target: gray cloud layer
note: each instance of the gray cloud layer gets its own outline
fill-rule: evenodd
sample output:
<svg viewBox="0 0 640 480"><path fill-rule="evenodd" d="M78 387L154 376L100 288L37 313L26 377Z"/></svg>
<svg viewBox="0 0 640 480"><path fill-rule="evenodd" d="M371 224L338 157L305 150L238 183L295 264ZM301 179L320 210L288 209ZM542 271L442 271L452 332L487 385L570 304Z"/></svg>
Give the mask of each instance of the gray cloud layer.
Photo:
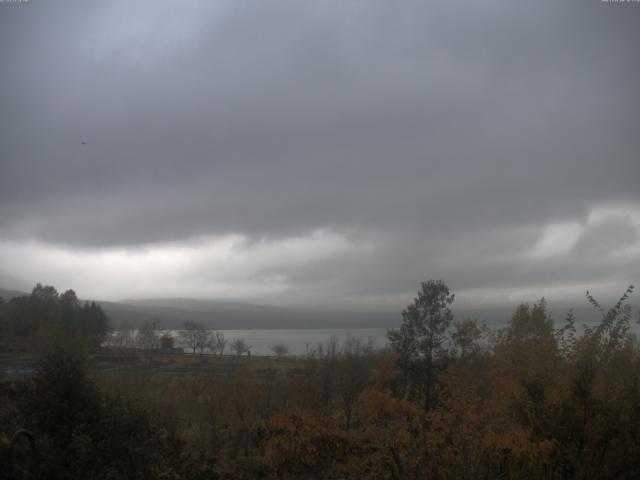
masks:
<svg viewBox="0 0 640 480"><path fill-rule="evenodd" d="M227 1L223 2L32 2L0 5L0 154L0 233L6 258L16 242L34 241L37 248L89 252L139 248L144 245L189 244L195 238L241 234L247 259L255 253L254 242L284 242L322 231L342 236L351 246L319 259L291 263L280 257L262 270L236 274L243 278L282 279L284 294L304 301L378 305L414 290L418 281L433 276L445 277L456 288L470 292L504 288L527 293L550 286L617 285L621 289L640 272L639 239L640 180L638 5L586 1L388 2ZM193 270L185 277L220 282L226 278ZM78 277L50 275L72 283Z"/></svg>

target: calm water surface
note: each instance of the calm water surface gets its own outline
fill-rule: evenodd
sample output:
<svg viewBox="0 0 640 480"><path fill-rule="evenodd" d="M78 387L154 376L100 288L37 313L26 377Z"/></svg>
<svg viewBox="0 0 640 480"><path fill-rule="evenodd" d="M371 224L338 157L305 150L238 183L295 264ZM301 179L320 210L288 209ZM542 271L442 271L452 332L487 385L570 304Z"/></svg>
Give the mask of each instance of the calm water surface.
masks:
<svg viewBox="0 0 640 480"><path fill-rule="evenodd" d="M290 355L303 355L329 340L332 336L336 336L341 344L349 337L361 338L365 340L373 339L375 348L382 348L387 345L386 335L387 329L383 328L358 328L354 329L286 329L252 330L220 330L228 341L229 346L235 339L243 339L251 348L252 355L274 355L270 348L280 343L288 346ZM167 332L179 340L178 331L172 330ZM225 353L232 353L229 347Z"/></svg>
<svg viewBox="0 0 640 480"><path fill-rule="evenodd" d="M389 344L386 337L387 328L355 328L353 329L257 329L235 330L220 330L228 341L226 354L232 354L230 344L237 339L242 339L250 346L252 355L273 355L271 348L277 344L283 344L288 347L290 355L303 355L315 349L329 340L332 336L336 336L341 345L349 337L359 338L365 340L372 339L376 348L383 348ZM163 330L158 333L167 333L175 338L177 346L186 347L180 343L179 330ZM581 334L585 326L593 327L597 324L593 322L577 323L577 335ZM640 337L640 328L635 321L631 323L631 331ZM494 330L505 325L489 325L490 330ZM556 328L561 327L562 323L557 323Z"/></svg>

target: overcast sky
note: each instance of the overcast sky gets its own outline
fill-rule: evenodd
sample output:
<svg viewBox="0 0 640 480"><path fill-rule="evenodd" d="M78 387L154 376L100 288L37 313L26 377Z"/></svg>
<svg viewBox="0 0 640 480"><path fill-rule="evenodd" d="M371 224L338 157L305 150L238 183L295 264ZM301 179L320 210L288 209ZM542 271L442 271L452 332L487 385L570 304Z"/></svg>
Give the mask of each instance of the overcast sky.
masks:
<svg viewBox="0 0 640 480"><path fill-rule="evenodd" d="M0 277L7 287L49 283L61 289L73 288L84 298L183 297L239 299L260 303L336 308L397 310L409 302L423 279L443 278L463 306L500 305L546 297L578 302L587 288L603 297L615 296L640 277L640 3L606 3L599 0L411 1L348 0L56 1L31 0L24 3L0 3Z"/></svg>

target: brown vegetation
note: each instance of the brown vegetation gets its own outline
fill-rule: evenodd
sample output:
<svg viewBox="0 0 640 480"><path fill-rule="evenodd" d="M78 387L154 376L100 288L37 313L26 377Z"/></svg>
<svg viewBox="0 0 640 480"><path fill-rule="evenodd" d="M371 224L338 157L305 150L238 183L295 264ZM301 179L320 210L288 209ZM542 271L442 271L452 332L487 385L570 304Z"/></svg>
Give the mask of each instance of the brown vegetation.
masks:
<svg viewBox="0 0 640 480"><path fill-rule="evenodd" d="M404 329L415 338L397 336L391 350L374 351L368 342L353 338L341 345L334 338L302 358L254 358L234 356L131 356L125 363L94 354L87 371L78 345L48 353L31 380L1 384L0 429L4 437L19 427L31 428L53 478L250 478L317 479L530 478L559 479L640 477L640 352L637 341L629 332L630 312L627 302L631 287L611 310L602 310L601 324L578 334L571 313L561 328L555 329L543 300L531 306L520 304L506 328L493 332L470 321L452 323L447 310L450 297L443 284L428 283L403 318L413 326ZM597 309L601 307L591 296L587 297Z"/></svg>

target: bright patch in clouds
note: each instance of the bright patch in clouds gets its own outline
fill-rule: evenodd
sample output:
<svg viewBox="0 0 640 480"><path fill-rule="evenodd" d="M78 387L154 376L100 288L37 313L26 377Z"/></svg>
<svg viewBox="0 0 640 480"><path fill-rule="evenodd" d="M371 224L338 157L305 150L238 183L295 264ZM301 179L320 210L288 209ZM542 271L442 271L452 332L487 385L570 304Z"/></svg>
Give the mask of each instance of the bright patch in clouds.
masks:
<svg viewBox="0 0 640 480"><path fill-rule="evenodd" d="M180 296L228 299L267 296L289 290L288 271L347 253L354 247L343 235L322 230L316 230L308 235L276 240L263 239L252 243L244 235L231 235L195 239L185 243L170 243L159 245L148 245L131 249L79 250L36 242L21 243L13 242L0 242L0 261L6 270L21 272L22 277L53 285L60 289L73 288L80 289L83 297L113 299L153 296Z"/></svg>
<svg viewBox="0 0 640 480"><path fill-rule="evenodd" d="M98 61L104 62L110 58L122 60L123 58L132 62L149 61L150 50L158 56L153 60L161 60L161 52L191 44L204 27L220 21L224 18L225 12L232 6L228 1L210 2L201 1L183 2L179 5L170 3L158 3L150 10L147 5L117 0L98 5L98 13L83 21L84 28L78 28L80 38L89 38L90 42L78 40L76 44L89 56L93 57Z"/></svg>
<svg viewBox="0 0 640 480"><path fill-rule="evenodd" d="M580 235L583 229L581 225L576 222L571 222L567 223L560 223L548 225L545 229L544 232L531 253L534 258L545 258L568 253L574 246L577 242Z"/></svg>
<svg viewBox="0 0 640 480"><path fill-rule="evenodd" d="M614 222L620 225L624 225L628 226L629 231L633 233L634 238L629 240L616 248L610 250L608 257L615 258L640 259L640 207L631 205L630 206L614 207L605 207L592 210L589 215L586 224L593 227L606 227ZM619 232L609 231L609 235L620 238Z"/></svg>
<svg viewBox="0 0 640 480"><path fill-rule="evenodd" d="M581 223L577 221L550 224L545 227L540 237L528 255L534 259L542 259L570 254L579 243L600 230L603 230L597 240L605 256L615 257L626 256L635 257L640 256L640 209L635 206L608 206L591 209L585 221ZM618 234L615 228L626 227L627 232L631 232L635 238L628 241L622 247L616 242Z"/></svg>
<svg viewBox="0 0 640 480"><path fill-rule="evenodd" d="M317 229L302 235L280 238L265 236L256 240L249 235L237 234L198 237L183 241L148 244L134 247L88 248L81 249L36 241L24 242L10 241L0 242L0 269L31 284L38 282L51 284L60 289L75 288L82 297L106 300L153 297L186 297L242 300L268 304L319 306L338 308L397 311L412 299L420 281L431 278L444 278L457 294L456 305L460 308L511 305L545 296L551 301L580 302L587 289L609 297L615 296L630 283L637 283L637 272L640 267L640 209L635 204L594 207L586 217L551 223L541 227L488 228L471 237L461 237L454 241L424 243L420 251L397 249L398 242L384 242L385 232L371 232L348 236L335 230Z"/></svg>

